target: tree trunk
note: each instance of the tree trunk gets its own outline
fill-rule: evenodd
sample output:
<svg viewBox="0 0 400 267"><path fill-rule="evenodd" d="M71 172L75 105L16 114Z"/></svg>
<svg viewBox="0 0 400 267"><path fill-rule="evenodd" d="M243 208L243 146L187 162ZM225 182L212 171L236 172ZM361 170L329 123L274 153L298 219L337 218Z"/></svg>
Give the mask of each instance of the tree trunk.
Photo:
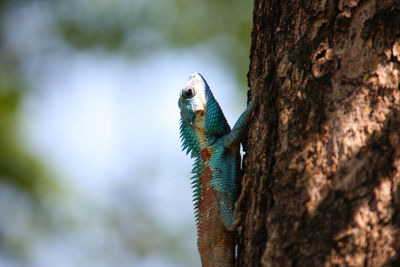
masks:
<svg viewBox="0 0 400 267"><path fill-rule="evenodd" d="M249 77L252 97L258 96L259 100L251 123L245 150L243 188L247 196L241 207L244 214L238 238L238 266L400 266L400 94L399 90L400 70L400 0L341 0L301 1L255 0Z"/></svg>

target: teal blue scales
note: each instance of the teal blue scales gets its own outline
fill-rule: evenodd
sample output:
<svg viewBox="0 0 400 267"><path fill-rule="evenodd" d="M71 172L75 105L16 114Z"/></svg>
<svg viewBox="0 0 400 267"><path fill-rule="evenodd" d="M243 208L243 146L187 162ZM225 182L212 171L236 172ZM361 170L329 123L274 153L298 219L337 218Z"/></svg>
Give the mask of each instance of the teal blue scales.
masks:
<svg viewBox="0 0 400 267"><path fill-rule="evenodd" d="M187 85L182 89L178 103L181 112L180 131L183 149L194 159L192 183L194 203L198 235L198 246L203 266L232 266L234 259L234 244L233 231L238 221L238 213L235 204L239 195L241 173L240 166L241 162L240 149L240 142L247 127L248 122L254 108L254 101L252 101L231 130L219 105L215 99L205 79L199 73L195 73L189 77Z"/></svg>

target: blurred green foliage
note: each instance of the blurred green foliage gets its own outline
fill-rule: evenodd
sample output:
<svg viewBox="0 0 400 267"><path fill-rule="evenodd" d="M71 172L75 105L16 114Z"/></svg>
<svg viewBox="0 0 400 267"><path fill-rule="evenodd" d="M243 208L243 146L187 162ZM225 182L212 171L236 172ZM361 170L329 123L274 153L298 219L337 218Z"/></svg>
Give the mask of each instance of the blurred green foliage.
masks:
<svg viewBox="0 0 400 267"><path fill-rule="evenodd" d="M51 178L41 162L25 148L18 126L19 110L22 98L27 89L27 85L24 83L19 65L18 59L11 54L4 46L0 45L0 141L0 199L2 208L0 210L0 252L18 257L22 257L29 248L29 235L26 235L22 229L16 229L17 232L11 232L8 225L17 225L22 222L30 230L39 232L48 227L51 221L47 210L42 207L43 199L51 195L55 195L59 192L59 188L55 180Z"/></svg>
<svg viewBox="0 0 400 267"><path fill-rule="evenodd" d="M249 60L251 20L251 12L252 8L251 1L236 0L228 1L198 0L189 1L185 0L147 0L125 1L89 0L83 1L74 0L54 3L54 7L60 15L58 19L58 28L62 35L68 43L80 49L101 48L113 52L124 53L134 56L150 53L157 49L173 48L188 49L201 45L209 46L216 54L236 76L242 85L247 84L245 77L248 70Z"/></svg>
<svg viewBox="0 0 400 267"><path fill-rule="evenodd" d="M21 78L21 74L18 68L18 64L15 59L6 58L2 56L0 62L0 128L2 129L0 132L0 180L16 187L33 197L37 197L47 190L54 189L55 185L52 179L47 178L44 170L42 164L24 149L20 139L21 137L18 130L18 112L20 105L21 99L26 87Z"/></svg>

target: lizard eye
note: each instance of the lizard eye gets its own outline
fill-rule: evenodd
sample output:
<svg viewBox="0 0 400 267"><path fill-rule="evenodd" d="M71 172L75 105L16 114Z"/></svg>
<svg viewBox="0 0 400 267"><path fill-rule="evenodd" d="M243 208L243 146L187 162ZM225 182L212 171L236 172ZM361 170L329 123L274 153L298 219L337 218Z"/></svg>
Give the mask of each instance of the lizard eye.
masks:
<svg viewBox="0 0 400 267"><path fill-rule="evenodd" d="M194 93L194 88L190 87L188 87L184 89L183 92L182 91L184 97L188 99L189 98L193 97Z"/></svg>

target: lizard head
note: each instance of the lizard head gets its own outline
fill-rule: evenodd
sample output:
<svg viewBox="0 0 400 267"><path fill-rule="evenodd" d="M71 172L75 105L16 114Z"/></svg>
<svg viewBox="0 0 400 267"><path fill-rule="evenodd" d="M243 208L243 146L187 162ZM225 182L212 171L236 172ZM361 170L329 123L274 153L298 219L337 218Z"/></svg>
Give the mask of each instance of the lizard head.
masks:
<svg viewBox="0 0 400 267"><path fill-rule="evenodd" d="M198 73L193 73L189 78L189 80L186 85L181 91L178 103L179 107L181 111L181 118L192 124L194 123L195 116L204 116L207 109L206 104L208 85L204 78Z"/></svg>
<svg viewBox="0 0 400 267"><path fill-rule="evenodd" d="M184 149L193 150L195 154L199 147L199 140L209 143L213 143L219 137L229 132L230 128L224 116L222 111L214 97L205 79L198 73L194 73L189 78L189 80L183 89L181 90L178 105L180 109L181 121L180 131Z"/></svg>

